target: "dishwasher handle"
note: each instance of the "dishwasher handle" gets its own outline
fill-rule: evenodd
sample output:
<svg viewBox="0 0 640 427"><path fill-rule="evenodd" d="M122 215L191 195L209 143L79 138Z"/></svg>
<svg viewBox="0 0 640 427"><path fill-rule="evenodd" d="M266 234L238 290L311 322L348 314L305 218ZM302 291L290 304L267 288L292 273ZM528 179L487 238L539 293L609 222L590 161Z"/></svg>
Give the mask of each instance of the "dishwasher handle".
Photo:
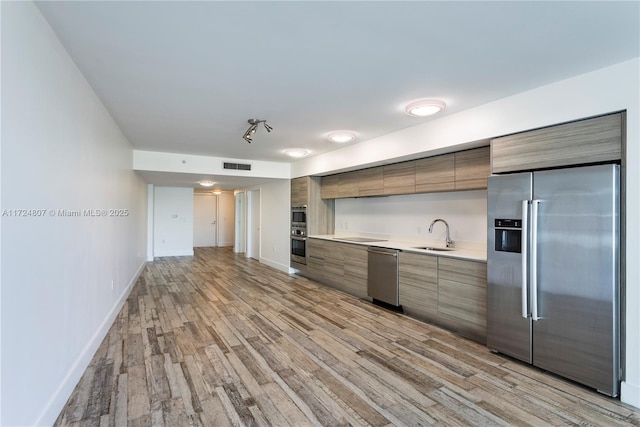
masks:
<svg viewBox="0 0 640 427"><path fill-rule="evenodd" d="M398 251L396 250L391 251L393 250L386 251L382 250L378 250L370 248L368 248L367 251L371 253L374 253L382 255L386 255L396 257L398 256Z"/></svg>

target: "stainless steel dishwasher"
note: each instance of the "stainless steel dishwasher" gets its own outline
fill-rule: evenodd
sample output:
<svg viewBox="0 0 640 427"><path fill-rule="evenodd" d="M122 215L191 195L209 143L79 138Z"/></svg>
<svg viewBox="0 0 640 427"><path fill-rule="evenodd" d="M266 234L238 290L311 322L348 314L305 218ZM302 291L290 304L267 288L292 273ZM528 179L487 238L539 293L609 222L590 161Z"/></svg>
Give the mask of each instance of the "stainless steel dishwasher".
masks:
<svg viewBox="0 0 640 427"><path fill-rule="evenodd" d="M378 247L368 247L368 295L374 299L374 302L382 302L397 307L399 306L398 275L398 250Z"/></svg>

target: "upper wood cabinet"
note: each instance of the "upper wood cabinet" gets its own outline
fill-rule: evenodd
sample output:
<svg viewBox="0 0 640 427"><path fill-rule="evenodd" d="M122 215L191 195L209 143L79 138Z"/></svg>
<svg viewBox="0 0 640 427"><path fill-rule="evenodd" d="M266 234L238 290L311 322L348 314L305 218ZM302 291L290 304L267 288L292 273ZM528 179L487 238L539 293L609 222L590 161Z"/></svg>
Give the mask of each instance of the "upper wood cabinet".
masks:
<svg viewBox="0 0 640 427"><path fill-rule="evenodd" d="M441 155L422 159L415 161L415 193L426 192L451 191L455 189L455 156L452 152L451 154Z"/></svg>
<svg viewBox="0 0 640 427"><path fill-rule="evenodd" d="M493 139L491 143L491 171L496 173L564 166L620 160L624 131L625 113L617 113L525 132Z"/></svg>
<svg viewBox="0 0 640 427"><path fill-rule="evenodd" d="M330 175L321 177L321 199L333 199L337 198L338 194L338 175Z"/></svg>
<svg viewBox="0 0 640 427"><path fill-rule="evenodd" d="M326 176L321 178L321 199L330 199L354 197L363 197L420 193L478 189L487 188L487 179L490 173L489 146L421 159Z"/></svg>
<svg viewBox="0 0 640 427"><path fill-rule="evenodd" d="M291 180L291 206L302 206L308 204L309 196L309 177L299 177Z"/></svg>
<svg viewBox="0 0 640 427"><path fill-rule="evenodd" d="M321 195L321 181L320 177L305 176L297 178L291 179L291 206L307 206L307 234L332 234L335 229L334 223L335 219L334 209L336 204L333 199L322 200Z"/></svg>
<svg viewBox="0 0 640 427"><path fill-rule="evenodd" d="M338 180L337 189L337 198L358 197L358 174L355 172L345 172L337 175Z"/></svg>
<svg viewBox="0 0 640 427"><path fill-rule="evenodd" d="M358 196L360 197L382 195L384 190L383 166L370 168L357 171L358 181Z"/></svg>
<svg viewBox="0 0 640 427"><path fill-rule="evenodd" d="M383 168L383 179L384 195L410 194L415 193L415 161L408 161L410 162L405 162L386 165Z"/></svg>
<svg viewBox="0 0 640 427"><path fill-rule="evenodd" d="M490 174L490 147L488 146L455 153L455 190L487 189L487 180Z"/></svg>

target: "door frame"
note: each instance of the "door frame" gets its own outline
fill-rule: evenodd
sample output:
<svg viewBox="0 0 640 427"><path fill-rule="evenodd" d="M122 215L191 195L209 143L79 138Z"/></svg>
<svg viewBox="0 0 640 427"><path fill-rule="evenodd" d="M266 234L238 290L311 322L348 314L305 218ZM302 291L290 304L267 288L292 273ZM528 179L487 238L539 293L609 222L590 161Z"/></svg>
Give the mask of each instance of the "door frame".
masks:
<svg viewBox="0 0 640 427"><path fill-rule="evenodd" d="M247 189L247 201L246 205L247 209L246 221L247 229L246 249L245 256L260 260L261 250L261 222L262 218L261 211L261 187L255 187L253 188ZM257 215L257 220L258 224L254 224L254 214ZM254 253L254 245L257 245L256 253Z"/></svg>

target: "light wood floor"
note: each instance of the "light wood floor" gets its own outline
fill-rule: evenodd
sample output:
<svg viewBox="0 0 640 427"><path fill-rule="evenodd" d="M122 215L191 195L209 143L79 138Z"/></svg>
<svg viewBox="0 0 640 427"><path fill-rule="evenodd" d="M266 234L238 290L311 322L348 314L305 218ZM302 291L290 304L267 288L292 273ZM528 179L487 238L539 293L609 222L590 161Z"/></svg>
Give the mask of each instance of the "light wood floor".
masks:
<svg viewBox="0 0 640 427"><path fill-rule="evenodd" d="M535 369L489 352L487 348L438 328L377 307L369 303L296 276L289 276L224 248L196 249L195 257L165 258L149 263L114 324L59 417L55 425L147 426L304 425L522 425L640 425L640 411Z"/></svg>

